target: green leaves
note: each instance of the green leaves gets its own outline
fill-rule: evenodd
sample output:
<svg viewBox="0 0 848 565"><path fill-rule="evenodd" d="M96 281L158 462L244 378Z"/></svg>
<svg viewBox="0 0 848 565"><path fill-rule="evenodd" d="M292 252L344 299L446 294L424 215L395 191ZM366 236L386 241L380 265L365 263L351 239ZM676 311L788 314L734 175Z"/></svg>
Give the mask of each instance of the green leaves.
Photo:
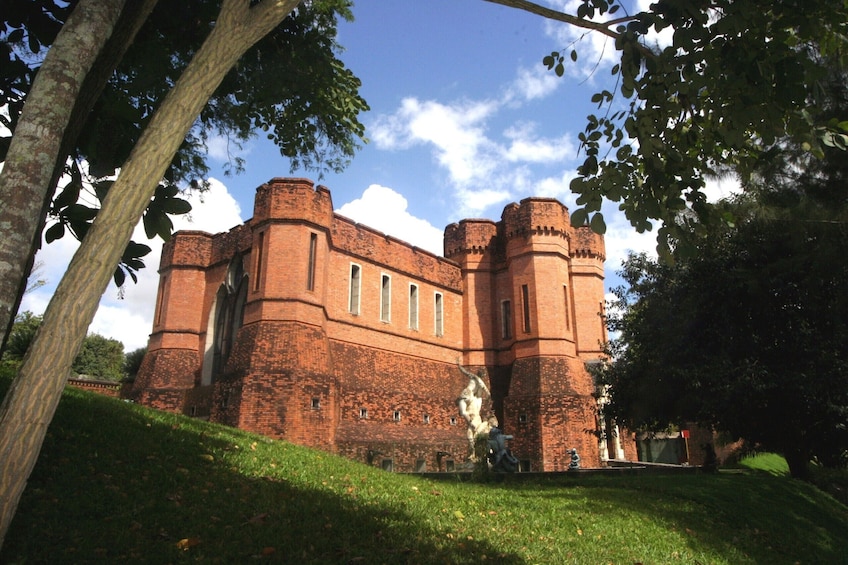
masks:
<svg viewBox="0 0 848 565"><path fill-rule="evenodd" d="M164 241L169 241L173 225L168 215L178 215L190 212L191 206L189 202L177 197L178 191L177 186L160 184L157 188L153 198L143 216L143 223L146 235L151 239L157 236L161 237Z"/></svg>
<svg viewBox="0 0 848 565"><path fill-rule="evenodd" d="M555 51L543 58L543 63L549 70L553 69L557 76L562 77L564 74L564 56L560 53ZM572 61L577 59L576 51L572 51Z"/></svg>
<svg viewBox="0 0 848 565"><path fill-rule="evenodd" d="M79 202L81 195L86 192L89 200L92 195L99 201L104 200L114 181L102 179L84 182L84 177L76 161L71 161L68 172L71 179L51 203L50 212L53 222L44 233L45 242L49 244L63 237L69 232L80 241L84 238L97 215L99 207L86 205ZM164 183L159 185L143 217L143 224L148 238L160 237L167 242L174 227L169 215L185 214L191 212L191 204L179 196L180 192L175 184ZM118 287L122 287L128 276L137 283L137 271L145 266L141 258L149 254L151 250L150 246L131 241L126 248L120 262L113 275L113 279Z"/></svg>
<svg viewBox="0 0 848 565"><path fill-rule="evenodd" d="M848 4L809 0L800 11L795 4L760 0L721 2L719 7L688 1L654 3L649 10L626 18L603 21L598 17L613 12L616 5L607 1L583 0L578 6L575 17L593 22L572 24L612 36L619 58L610 69L615 84L599 90L590 99L603 114L587 116L586 127L578 136L585 157L572 188L589 211L598 211L602 199L618 201L634 227L650 230L651 220L659 220L668 227L659 233L661 251L682 245L680 239L693 231L681 228L681 216L709 227L718 217L702 199L687 197L700 191L705 179L720 170L732 169L745 181L762 154L776 144L791 143L821 158L826 149L848 149L848 119L823 115L819 85L828 63L819 53L844 53L842 29L848 21ZM653 48L647 34L671 28L671 46ZM553 52L542 60L546 67L562 76L563 52ZM572 61L578 58L575 50L569 50ZM591 225L601 228L600 219Z"/></svg>

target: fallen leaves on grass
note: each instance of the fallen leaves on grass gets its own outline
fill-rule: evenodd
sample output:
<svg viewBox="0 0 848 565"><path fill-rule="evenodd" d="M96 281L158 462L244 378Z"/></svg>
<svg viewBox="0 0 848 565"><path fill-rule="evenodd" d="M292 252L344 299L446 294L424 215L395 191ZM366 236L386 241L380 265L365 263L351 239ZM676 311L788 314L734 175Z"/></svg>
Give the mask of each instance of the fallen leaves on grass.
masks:
<svg viewBox="0 0 848 565"><path fill-rule="evenodd" d="M200 544L201 542L199 538L183 538L177 542L177 548L181 550L185 551Z"/></svg>

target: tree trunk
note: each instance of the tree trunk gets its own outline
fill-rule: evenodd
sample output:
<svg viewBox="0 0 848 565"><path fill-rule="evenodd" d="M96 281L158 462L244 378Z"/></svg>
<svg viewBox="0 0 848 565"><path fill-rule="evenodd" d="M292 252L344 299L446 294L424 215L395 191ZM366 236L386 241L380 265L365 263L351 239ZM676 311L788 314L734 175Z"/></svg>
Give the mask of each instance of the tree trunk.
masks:
<svg viewBox="0 0 848 565"><path fill-rule="evenodd" d="M18 129L12 146L17 153L7 160L0 183L0 226L10 225L10 235L0 241L0 354L4 348L27 284L36 252L40 247L42 232L52 197L68 156L72 151L93 107L109 78L158 0L121 0L112 4L126 4L116 22L111 11L100 24L92 19L87 8L78 7L76 12L83 10L78 19L96 27L83 38L91 41L92 45L81 49L74 44L68 49L69 39L56 40L60 49L46 59L38 74L45 73L46 85L39 91L33 86L20 121L33 124L28 127L47 127L37 139L40 147L29 147L32 135L17 137ZM57 82L48 77L59 72L73 73L73 82L65 81L69 88L56 89ZM40 198L41 212L21 214L23 203L33 210ZM52 116L40 110L45 106L61 111ZM53 155L52 171L43 165ZM38 166L29 167L30 162L39 155ZM30 242L28 247L17 244L28 237ZM56 92L61 98L44 99Z"/></svg>
<svg viewBox="0 0 848 565"><path fill-rule="evenodd" d="M249 0L224 0L218 19L209 36L155 114L124 165L118 178L110 190L96 219L73 258L44 315L44 320L0 409L0 547L27 481L38 456L45 433L62 393L68 373L120 257L167 167L194 121L225 75L243 53L280 23L298 4L299 0L266 0L251 7Z"/></svg>
<svg viewBox="0 0 848 565"><path fill-rule="evenodd" d="M36 76L11 142L0 178L0 300L0 347L4 344L19 303L19 297L26 283L25 277L31 267L31 250L41 223L40 214L59 153L66 127L86 76L116 25L126 0L81 0L56 38Z"/></svg>
<svg viewBox="0 0 848 565"><path fill-rule="evenodd" d="M806 481L810 481L810 454L809 450L800 447L785 450L784 456L788 465L791 477Z"/></svg>

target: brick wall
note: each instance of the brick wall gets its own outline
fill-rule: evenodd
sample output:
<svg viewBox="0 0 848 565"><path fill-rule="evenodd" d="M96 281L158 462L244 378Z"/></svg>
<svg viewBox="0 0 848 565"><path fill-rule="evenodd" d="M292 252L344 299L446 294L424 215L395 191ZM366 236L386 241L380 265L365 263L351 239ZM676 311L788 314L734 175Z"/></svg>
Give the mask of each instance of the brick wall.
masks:
<svg viewBox="0 0 848 565"><path fill-rule="evenodd" d="M493 398L484 405L484 417L494 411L506 432L516 436L512 449L536 469L553 470L567 467L566 449L576 446L588 467L599 460L591 380L582 363L599 355L603 321L597 312L603 299L603 237L571 227L567 209L554 199L532 198L507 206L500 221L464 220L445 229L445 259L332 213L331 192L304 179L273 179L258 188L253 219L221 235L181 231L164 247L156 324L133 394L143 402L336 452L377 465L390 458L395 470L412 470L423 463L431 470L451 459L461 462L466 451L465 427L454 402L467 381L454 365L457 358L471 368L486 367ZM234 256L241 259L248 286L241 325L222 371L212 375L215 309ZM359 271L358 308L351 310L351 264ZM523 284L528 286L531 331L523 332ZM503 337L503 300L512 303L510 335ZM441 300L441 332L437 327L437 300Z"/></svg>
<svg viewBox="0 0 848 565"><path fill-rule="evenodd" d="M99 394L116 398L120 396L122 387L121 383L110 381L91 380L85 379L69 378L67 381L67 385Z"/></svg>

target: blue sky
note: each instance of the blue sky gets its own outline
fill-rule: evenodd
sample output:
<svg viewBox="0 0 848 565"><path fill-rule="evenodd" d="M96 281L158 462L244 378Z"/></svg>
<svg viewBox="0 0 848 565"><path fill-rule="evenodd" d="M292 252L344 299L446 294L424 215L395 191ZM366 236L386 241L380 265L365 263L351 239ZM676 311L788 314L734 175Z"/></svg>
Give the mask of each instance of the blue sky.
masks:
<svg viewBox="0 0 848 565"><path fill-rule="evenodd" d="M251 217L255 188L271 178L281 176L305 176L329 187L337 212L439 254L444 226L464 218L477 217L499 220L504 206L530 196L556 197L572 210L576 207L567 187L581 158L576 135L584 128L586 115L596 110L589 97L600 88L612 88L609 71L613 49L599 37L587 36L577 43L578 63L569 65L561 79L541 65L544 55L567 47L580 36L571 27L481 0L357 0L353 9L355 22L340 24L338 41L345 49L340 58L362 81L361 93L372 109L362 117L369 140L342 174L327 174L320 181L313 171L290 172L290 165L271 143L258 136L238 154L245 159L245 172L229 177L222 174L227 157L226 140L214 140L209 149L214 188L201 198L193 196L194 209L190 216L174 222L180 228L221 232ZM114 285L107 290L90 331L121 340L127 351L146 345L156 296L158 256L161 245L157 242L137 285L128 284L121 299ZM611 204L604 208L607 225L607 287L621 283L614 275L628 249L653 251L654 233L637 234ZM22 309L42 312L75 246L65 238L41 251L42 275L50 284L26 296ZM571 0L554 5L574 13L577 2Z"/></svg>

